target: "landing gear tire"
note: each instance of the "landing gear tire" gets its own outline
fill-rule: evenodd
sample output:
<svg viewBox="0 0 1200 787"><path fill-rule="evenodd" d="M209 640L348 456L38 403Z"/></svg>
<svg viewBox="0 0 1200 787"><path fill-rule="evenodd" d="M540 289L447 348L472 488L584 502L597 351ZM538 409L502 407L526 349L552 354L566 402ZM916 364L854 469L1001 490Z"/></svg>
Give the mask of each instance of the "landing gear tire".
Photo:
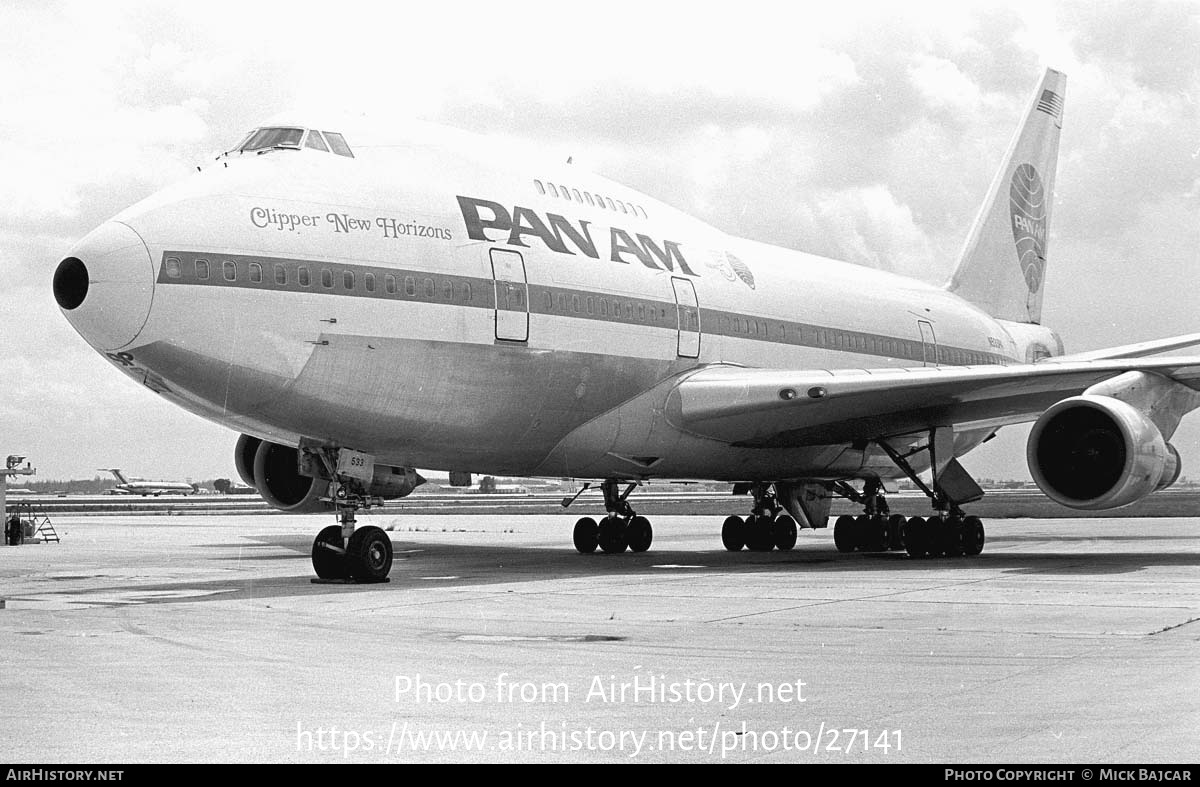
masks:
<svg viewBox="0 0 1200 787"><path fill-rule="evenodd" d="M746 543L746 528L745 523L740 517L734 516L728 516L723 524L721 534L722 542L726 550L733 552L741 551Z"/></svg>
<svg viewBox="0 0 1200 787"><path fill-rule="evenodd" d="M746 545L749 550L763 552L771 551L774 547L773 521L769 517L763 516L751 516L746 523Z"/></svg>
<svg viewBox="0 0 1200 787"><path fill-rule="evenodd" d="M651 522L643 516L634 516L629 522L625 529L625 541L632 552L638 553L647 551L651 545L653 537Z"/></svg>
<svg viewBox="0 0 1200 787"><path fill-rule="evenodd" d="M855 517L855 523L853 531L855 536L855 548L860 551L871 551L872 530L875 518L864 514Z"/></svg>
<svg viewBox="0 0 1200 787"><path fill-rule="evenodd" d="M920 517L911 517L905 524L903 532L903 539L907 553L910 557L917 558L925 557L927 553L927 545L929 538L929 530L927 521Z"/></svg>
<svg viewBox="0 0 1200 787"><path fill-rule="evenodd" d="M963 521L961 517L951 517L944 520L942 542L942 553L948 557L957 557L964 554L963 537Z"/></svg>
<svg viewBox="0 0 1200 787"><path fill-rule="evenodd" d="M598 546L598 535L599 527L594 519L585 516L576 522L573 532L573 540L576 550L581 554L589 554L594 553Z"/></svg>
<svg viewBox="0 0 1200 787"><path fill-rule="evenodd" d="M879 552L886 551L888 542L887 525L887 520L880 516L860 516L857 522L859 529L860 542L859 547L863 552Z"/></svg>
<svg viewBox="0 0 1200 787"><path fill-rule="evenodd" d="M847 515L842 515L835 521L834 532L834 541L838 552L845 553L853 552L858 544L857 524L854 517Z"/></svg>
<svg viewBox="0 0 1200 787"><path fill-rule="evenodd" d="M619 517L611 516L606 518L598 525L598 547L607 554L617 554L625 551L627 546L625 530L625 521Z"/></svg>
<svg viewBox="0 0 1200 787"><path fill-rule="evenodd" d="M382 582L387 580L393 560L393 548L389 537L380 527L368 526L357 529L349 539L346 549L345 563L350 577L359 582Z"/></svg>
<svg viewBox="0 0 1200 787"><path fill-rule="evenodd" d="M786 551L790 550L795 546L797 539L797 526L795 521L790 515L782 514L774 520L773 527L773 538L775 547L782 551Z"/></svg>
<svg viewBox="0 0 1200 787"><path fill-rule="evenodd" d="M976 516L966 516L962 523L962 546L963 554L967 556L975 556L982 552L985 542L985 531L982 521Z"/></svg>
<svg viewBox="0 0 1200 787"><path fill-rule="evenodd" d="M940 516L933 516L926 520L927 539L925 548L927 556L934 557L940 557L945 553L948 525Z"/></svg>
<svg viewBox="0 0 1200 787"><path fill-rule="evenodd" d="M342 535L342 529L340 525L331 525L321 530L314 540L311 554L312 564L315 572L320 579L327 580L347 579L348 575L346 553L343 548Z"/></svg>
<svg viewBox="0 0 1200 787"><path fill-rule="evenodd" d="M891 516L887 519L888 539L888 549L892 551L904 550L904 531L906 524L906 517L896 514Z"/></svg>

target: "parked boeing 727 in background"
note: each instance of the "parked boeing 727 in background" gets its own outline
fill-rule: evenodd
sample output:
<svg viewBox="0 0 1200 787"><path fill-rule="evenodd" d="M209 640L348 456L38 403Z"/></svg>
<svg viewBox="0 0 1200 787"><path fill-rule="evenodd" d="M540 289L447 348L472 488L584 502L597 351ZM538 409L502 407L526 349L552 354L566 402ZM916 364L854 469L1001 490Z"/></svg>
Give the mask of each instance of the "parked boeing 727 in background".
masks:
<svg viewBox="0 0 1200 787"><path fill-rule="evenodd" d="M838 518L833 539L839 551L905 548L912 556L978 554L984 546L984 525L962 508L983 494L958 460L1005 425L1033 421L1026 454L1035 480L1049 498L1079 509L1119 508L1175 482L1181 458L1169 442L1182 416L1200 404L1200 358L1148 359L1148 355L1200 342L1197 334L1069 357L1041 316L1049 224L1066 78L1052 69L1042 77L967 239L957 268L944 287L730 236L645 195L564 163L528 164L452 134L422 134L390 146L360 146L350 129L304 122L264 125L209 167L127 209L83 238L55 270L52 290L65 316L91 345L137 382L186 409L241 432L234 461L242 477L281 511L338 511L341 522L321 530L312 546L315 572L324 579L384 580L392 563L392 542L378 527L356 527L356 510L411 493L423 480L415 468L446 470L460 483L470 474L571 477L598 481L607 517L578 519L573 540L579 552L647 550L653 531L629 494L646 478L726 480L752 499L750 515L726 518L720 535L728 550L791 549L800 528L824 528L834 495L862 503L863 516ZM889 516L883 482L906 476L930 496L933 517Z"/></svg>
<svg viewBox="0 0 1200 787"><path fill-rule="evenodd" d="M196 489L192 484L184 482L162 481L128 477L118 468L101 468L113 474L118 483L113 487L114 492L120 494L137 494L142 496L168 494L179 494L186 495L195 493Z"/></svg>

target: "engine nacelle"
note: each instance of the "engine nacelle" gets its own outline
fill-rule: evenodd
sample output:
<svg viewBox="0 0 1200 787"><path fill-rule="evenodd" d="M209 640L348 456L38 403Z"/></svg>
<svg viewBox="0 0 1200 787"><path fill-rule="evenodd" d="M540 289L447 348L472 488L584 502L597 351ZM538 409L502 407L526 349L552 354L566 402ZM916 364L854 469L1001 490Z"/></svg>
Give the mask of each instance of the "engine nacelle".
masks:
<svg viewBox="0 0 1200 787"><path fill-rule="evenodd" d="M246 483L255 487L267 503L277 509L291 513L314 513L332 510L328 472L312 449L302 453L300 449L269 442L244 434L237 441L234 460L238 474ZM394 499L407 496L427 481L413 469L373 463L369 470L370 479L341 476L342 490L372 498Z"/></svg>
<svg viewBox="0 0 1200 787"><path fill-rule="evenodd" d="M1179 479L1182 469L1181 459L1177 450L1172 444L1167 443L1166 447L1168 451L1167 464L1164 470L1163 475L1155 489L1157 491L1164 489L1172 485Z"/></svg>
<svg viewBox="0 0 1200 787"><path fill-rule="evenodd" d="M246 485L257 487L254 477L254 463L256 454L263 441L250 435L242 434L239 438L235 447L234 457L235 467L239 476Z"/></svg>
<svg viewBox="0 0 1200 787"><path fill-rule="evenodd" d="M254 458L253 469L254 485L267 503L277 509L291 513L314 513L331 511L333 507L330 502L324 502L320 498L328 498L330 481L304 475L299 472L299 448L261 441ZM239 440L239 449L243 444Z"/></svg>
<svg viewBox="0 0 1200 787"><path fill-rule="evenodd" d="M1181 467L1177 451L1165 441L1160 431L1143 412L1125 402L1109 396L1084 395L1062 400L1044 412L1034 425L1027 444L1027 460L1034 479L1043 492L1054 501L1071 508L1091 510L1110 509L1130 504L1157 490L1167 487L1178 478Z"/></svg>
<svg viewBox="0 0 1200 787"><path fill-rule="evenodd" d="M427 481L411 468L403 468L386 465L378 464L374 465L372 481L365 489L368 496L386 499L396 499L409 495L419 486Z"/></svg>

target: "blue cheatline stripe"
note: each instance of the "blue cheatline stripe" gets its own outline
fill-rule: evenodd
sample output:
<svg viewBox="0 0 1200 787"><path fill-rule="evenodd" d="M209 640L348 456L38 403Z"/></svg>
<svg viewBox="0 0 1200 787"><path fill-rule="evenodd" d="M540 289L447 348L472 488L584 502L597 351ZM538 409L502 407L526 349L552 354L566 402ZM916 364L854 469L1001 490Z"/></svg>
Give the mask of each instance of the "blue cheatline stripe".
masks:
<svg viewBox="0 0 1200 787"><path fill-rule="evenodd" d="M164 251L156 283L163 285L191 285L415 302L492 310L496 308L494 281L490 278L437 274L421 270L257 256ZM700 304L700 330L703 336L720 336L924 363L924 347L921 340L709 308ZM527 309L532 314L677 330L675 302L542 284L529 284ZM1001 354L938 344L938 364L954 366L963 365L1011 364L1014 360Z"/></svg>

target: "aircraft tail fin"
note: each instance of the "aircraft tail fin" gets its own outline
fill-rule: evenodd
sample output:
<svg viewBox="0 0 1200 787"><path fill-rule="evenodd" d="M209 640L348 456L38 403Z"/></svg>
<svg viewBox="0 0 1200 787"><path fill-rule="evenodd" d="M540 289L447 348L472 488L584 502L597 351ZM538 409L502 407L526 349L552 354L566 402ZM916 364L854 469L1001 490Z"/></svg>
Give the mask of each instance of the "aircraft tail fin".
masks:
<svg viewBox="0 0 1200 787"><path fill-rule="evenodd" d="M1063 112L1066 76L1048 68L1036 89L966 241L958 265L945 288L980 307L996 318L1023 323L1040 323L1049 226Z"/></svg>
<svg viewBox="0 0 1200 787"><path fill-rule="evenodd" d="M128 484L128 481L121 470L117 468L105 468L108 472L112 473L119 483L124 484Z"/></svg>

